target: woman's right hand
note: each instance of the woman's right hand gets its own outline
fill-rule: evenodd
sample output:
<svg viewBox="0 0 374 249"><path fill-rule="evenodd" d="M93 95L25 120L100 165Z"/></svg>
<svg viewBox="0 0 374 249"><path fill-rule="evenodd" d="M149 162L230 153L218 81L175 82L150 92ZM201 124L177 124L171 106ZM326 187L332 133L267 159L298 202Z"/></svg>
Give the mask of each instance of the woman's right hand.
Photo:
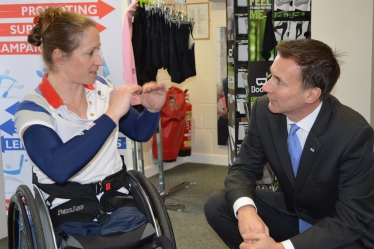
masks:
<svg viewBox="0 0 374 249"><path fill-rule="evenodd" d="M131 99L132 96L136 94L141 94L142 88L138 85L122 85L124 86L117 87L111 91L110 95L109 104L108 110L104 113L107 115L115 122L118 124L119 119L125 115L129 110L131 105L130 103Z"/></svg>

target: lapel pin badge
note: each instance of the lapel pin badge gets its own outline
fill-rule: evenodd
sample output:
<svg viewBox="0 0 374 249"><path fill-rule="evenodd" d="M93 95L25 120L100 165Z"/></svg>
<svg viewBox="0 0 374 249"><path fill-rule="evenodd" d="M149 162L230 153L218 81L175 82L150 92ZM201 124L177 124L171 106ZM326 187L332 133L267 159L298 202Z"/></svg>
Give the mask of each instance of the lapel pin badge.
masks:
<svg viewBox="0 0 374 249"><path fill-rule="evenodd" d="M310 150L313 154L315 152L314 148L310 148Z"/></svg>

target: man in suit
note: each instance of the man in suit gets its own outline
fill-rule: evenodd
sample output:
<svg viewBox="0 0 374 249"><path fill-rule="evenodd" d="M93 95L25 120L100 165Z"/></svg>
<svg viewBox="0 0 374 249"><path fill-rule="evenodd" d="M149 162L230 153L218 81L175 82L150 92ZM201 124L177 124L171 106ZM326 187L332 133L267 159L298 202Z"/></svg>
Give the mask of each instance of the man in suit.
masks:
<svg viewBox="0 0 374 249"><path fill-rule="evenodd" d="M268 95L257 99L252 108L248 133L243 142L239 152L225 180L225 189L213 193L206 203L204 209L207 220L223 241L231 248L259 248L270 249L275 248L318 249L341 248L374 248L374 188L373 129L361 115L348 107L343 105L330 93L340 75L340 69L336 54L328 45L316 40L307 39L294 41L284 41L276 47L277 55L270 69L272 76L262 88ZM268 162L279 182L280 188L276 191L255 190L255 183L263 177L263 167ZM297 125L296 143L300 148L300 156L295 155L291 145L288 146L288 137L293 137L289 129ZM294 163L294 157L301 161Z"/></svg>

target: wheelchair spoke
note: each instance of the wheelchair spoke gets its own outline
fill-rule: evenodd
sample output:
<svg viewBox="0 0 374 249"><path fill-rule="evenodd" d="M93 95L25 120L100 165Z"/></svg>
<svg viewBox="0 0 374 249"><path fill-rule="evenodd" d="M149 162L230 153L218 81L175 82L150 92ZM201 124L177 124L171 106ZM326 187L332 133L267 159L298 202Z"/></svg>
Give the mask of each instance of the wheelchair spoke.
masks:
<svg viewBox="0 0 374 249"><path fill-rule="evenodd" d="M20 248L18 249L24 248L24 249L28 248L27 243L28 243L27 236L27 231L25 230L25 226L22 215L22 212L19 212L18 207L16 207L15 220L14 222L16 223L18 233L16 234L18 238L14 238L17 240L17 249Z"/></svg>
<svg viewBox="0 0 374 249"><path fill-rule="evenodd" d="M29 218L27 212L27 205L25 205L25 200L20 195L16 194L11 197L13 216L13 236L10 237L13 243L13 248L21 249L25 248L30 249L34 248L33 245L33 240L31 231L31 227L29 225Z"/></svg>
<svg viewBox="0 0 374 249"><path fill-rule="evenodd" d="M31 233L34 244L36 247L36 249L38 248L36 236L34 226L33 221L29 207L27 203L27 201L23 196L22 201L23 203L28 217L29 223L31 229Z"/></svg>

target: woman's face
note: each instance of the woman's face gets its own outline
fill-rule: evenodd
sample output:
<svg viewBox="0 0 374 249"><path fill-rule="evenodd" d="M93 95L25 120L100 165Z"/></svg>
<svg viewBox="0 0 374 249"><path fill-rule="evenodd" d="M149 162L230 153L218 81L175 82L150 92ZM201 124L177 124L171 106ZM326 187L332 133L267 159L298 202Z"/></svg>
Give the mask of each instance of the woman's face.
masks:
<svg viewBox="0 0 374 249"><path fill-rule="evenodd" d="M99 33L96 27L90 27L84 31L84 33L78 39L80 44L78 48L74 50L70 57L66 58L62 67L60 68L71 83L74 83L87 85L91 85L95 83L96 78L99 67L103 65L103 61L99 51L101 45Z"/></svg>

